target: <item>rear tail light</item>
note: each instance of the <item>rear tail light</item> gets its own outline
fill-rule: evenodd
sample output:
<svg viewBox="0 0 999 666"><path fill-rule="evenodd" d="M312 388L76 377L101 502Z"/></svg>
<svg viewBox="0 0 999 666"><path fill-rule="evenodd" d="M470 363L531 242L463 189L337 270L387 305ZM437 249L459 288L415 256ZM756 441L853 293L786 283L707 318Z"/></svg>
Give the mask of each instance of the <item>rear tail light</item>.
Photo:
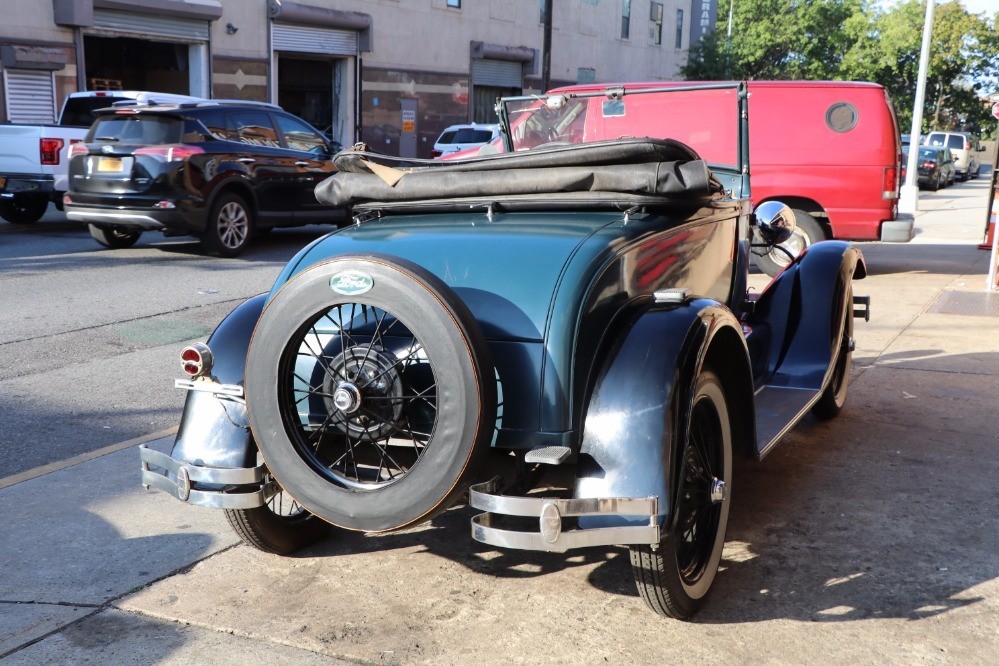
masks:
<svg viewBox="0 0 999 666"><path fill-rule="evenodd" d="M204 376L210 374L213 363L213 356L211 351L208 346L202 343L195 343L184 348L181 353L181 360L184 373L193 378Z"/></svg>
<svg viewBox="0 0 999 666"><path fill-rule="evenodd" d="M882 199L892 199L897 198L899 186L898 175L898 169L894 166L890 166L884 168L883 183L883 190Z"/></svg>
<svg viewBox="0 0 999 666"><path fill-rule="evenodd" d="M163 145L143 147L135 150L133 154L137 156L147 156L167 162L181 161L194 155L201 154L205 152L201 147L184 144L176 144L172 145Z"/></svg>
<svg viewBox="0 0 999 666"><path fill-rule="evenodd" d="M932 171L936 169L936 163L932 161L928 161L923 163L922 168Z"/></svg>
<svg viewBox="0 0 999 666"><path fill-rule="evenodd" d="M70 195L68 194L64 194L62 199L62 203L65 204L72 204L73 202Z"/></svg>
<svg viewBox="0 0 999 666"><path fill-rule="evenodd" d="M65 144L64 139L52 138L42 138L40 141L40 161L42 165L58 165L60 162L60 152Z"/></svg>
<svg viewBox="0 0 999 666"><path fill-rule="evenodd" d="M76 142L71 144L69 151L68 156L71 160L74 157L81 155L87 155L89 152L87 145L81 142Z"/></svg>
<svg viewBox="0 0 999 666"><path fill-rule="evenodd" d="M442 154L442 150L434 149L432 149L430 154L431 158L436 158L441 156Z"/></svg>

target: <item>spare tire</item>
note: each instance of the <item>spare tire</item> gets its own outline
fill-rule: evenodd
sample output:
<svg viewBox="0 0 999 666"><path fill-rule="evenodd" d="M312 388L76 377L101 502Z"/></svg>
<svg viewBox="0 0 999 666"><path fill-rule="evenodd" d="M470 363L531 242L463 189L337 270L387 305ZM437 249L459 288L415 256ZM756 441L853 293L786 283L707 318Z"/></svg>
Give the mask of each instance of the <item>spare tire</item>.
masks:
<svg viewBox="0 0 999 666"><path fill-rule="evenodd" d="M286 492L312 513L337 526L368 532L392 531L432 517L447 508L464 491L478 455L488 447L496 419L496 381L484 336L465 304L437 277L413 263L380 255L344 255L310 267L287 282L265 307L256 327L247 355L245 392L251 428L267 466Z"/></svg>

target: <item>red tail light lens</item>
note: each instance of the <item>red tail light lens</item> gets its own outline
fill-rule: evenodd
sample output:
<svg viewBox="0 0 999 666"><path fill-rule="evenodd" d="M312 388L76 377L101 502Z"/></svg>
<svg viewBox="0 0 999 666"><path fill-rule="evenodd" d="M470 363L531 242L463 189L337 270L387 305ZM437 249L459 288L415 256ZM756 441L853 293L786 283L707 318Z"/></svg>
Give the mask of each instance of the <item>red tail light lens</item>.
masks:
<svg viewBox="0 0 999 666"><path fill-rule="evenodd" d="M181 353L181 360L184 373L193 378L210 374L213 363L213 356L211 350L205 345L201 343L196 343L183 349Z"/></svg>
<svg viewBox="0 0 999 666"><path fill-rule="evenodd" d="M442 151L437 149L432 149L430 154L431 158L436 158L441 156L442 155Z"/></svg>
<svg viewBox="0 0 999 666"><path fill-rule="evenodd" d="M62 139L54 138L42 138L40 141L40 161L42 165L58 165L60 162L60 156L59 154L65 143Z"/></svg>
<svg viewBox="0 0 999 666"><path fill-rule="evenodd" d="M898 172L897 168L893 166L889 166L884 168L883 183L883 199L892 199L897 198L898 188L899 190Z"/></svg>
<svg viewBox="0 0 999 666"><path fill-rule="evenodd" d="M68 155L69 159L71 159L74 157L82 155L87 155L89 152L87 145L81 142L75 142L71 144Z"/></svg>
<svg viewBox="0 0 999 666"><path fill-rule="evenodd" d="M928 162L924 162L922 166L923 168L931 171L936 169L936 165L935 162L931 161L926 161Z"/></svg>
<svg viewBox="0 0 999 666"><path fill-rule="evenodd" d="M149 156L167 162L182 161L194 155L201 154L205 152L201 147L184 144L176 144L172 145L167 145L149 146L137 149L133 154L137 156Z"/></svg>

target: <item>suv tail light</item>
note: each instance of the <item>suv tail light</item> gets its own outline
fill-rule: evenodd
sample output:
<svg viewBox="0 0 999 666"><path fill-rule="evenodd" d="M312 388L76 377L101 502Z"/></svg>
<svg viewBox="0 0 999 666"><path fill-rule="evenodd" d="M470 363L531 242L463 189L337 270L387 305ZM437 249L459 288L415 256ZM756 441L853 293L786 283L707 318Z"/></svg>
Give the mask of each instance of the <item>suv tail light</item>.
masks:
<svg viewBox="0 0 999 666"><path fill-rule="evenodd" d="M883 188L882 199L894 199L898 197L899 182L898 179L898 169L894 166L889 166L884 168L883 183Z"/></svg>
<svg viewBox="0 0 999 666"><path fill-rule="evenodd" d="M201 154L205 152L201 147L184 144L175 144L171 145L160 145L143 147L135 150L133 154L137 156L149 156L167 162L181 161L194 155Z"/></svg>
<svg viewBox="0 0 999 666"><path fill-rule="evenodd" d="M57 165L61 162L59 153L65 144L64 139L52 138L41 138L39 147L40 153L40 161L42 165Z"/></svg>
<svg viewBox="0 0 999 666"><path fill-rule="evenodd" d="M432 149L430 154L431 158L436 158L441 156L442 154L442 150L434 149Z"/></svg>
<svg viewBox="0 0 999 666"><path fill-rule="evenodd" d="M68 155L68 158L71 159L74 157L82 155L87 155L89 152L87 145L82 142L73 142L70 147Z"/></svg>

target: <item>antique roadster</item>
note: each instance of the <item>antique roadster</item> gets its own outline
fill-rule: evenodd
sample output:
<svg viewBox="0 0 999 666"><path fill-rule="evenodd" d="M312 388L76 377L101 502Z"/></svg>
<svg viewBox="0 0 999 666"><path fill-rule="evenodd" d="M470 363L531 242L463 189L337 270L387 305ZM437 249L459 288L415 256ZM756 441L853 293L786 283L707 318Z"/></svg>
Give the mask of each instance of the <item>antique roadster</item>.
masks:
<svg viewBox="0 0 999 666"><path fill-rule="evenodd" d="M352 206L355 224L318 239L291 259L271 290L236 307L207 340L182 351L187 401L172 453L141 449L143 484L168 491L187 503L223 509L242 540L265 551L288 553L320 539L333 526L370 533L397 530L429 520L460 501L482 511L471 519L471 538L499 547L551 551L603 545L628 545L638 590L654 612L685 619L700 607L718 570L732 498L734 454L760 459L810 410L821 419L837 415L844 402L853 347L853 318L868 315L867 302L852 295L852 282L867 272L859 251L843 241L817 242L797 257L758 295L746 289L753 224L771 246L786 240L794 225L790 210L776 202L751 210L745 85L721 85L508 99L499 104L508 152L452 163L405 163L354 148L334 157L339 172L316 190L324 203ZM645 117L647 138L632 138L627 121Z"/></svg>

